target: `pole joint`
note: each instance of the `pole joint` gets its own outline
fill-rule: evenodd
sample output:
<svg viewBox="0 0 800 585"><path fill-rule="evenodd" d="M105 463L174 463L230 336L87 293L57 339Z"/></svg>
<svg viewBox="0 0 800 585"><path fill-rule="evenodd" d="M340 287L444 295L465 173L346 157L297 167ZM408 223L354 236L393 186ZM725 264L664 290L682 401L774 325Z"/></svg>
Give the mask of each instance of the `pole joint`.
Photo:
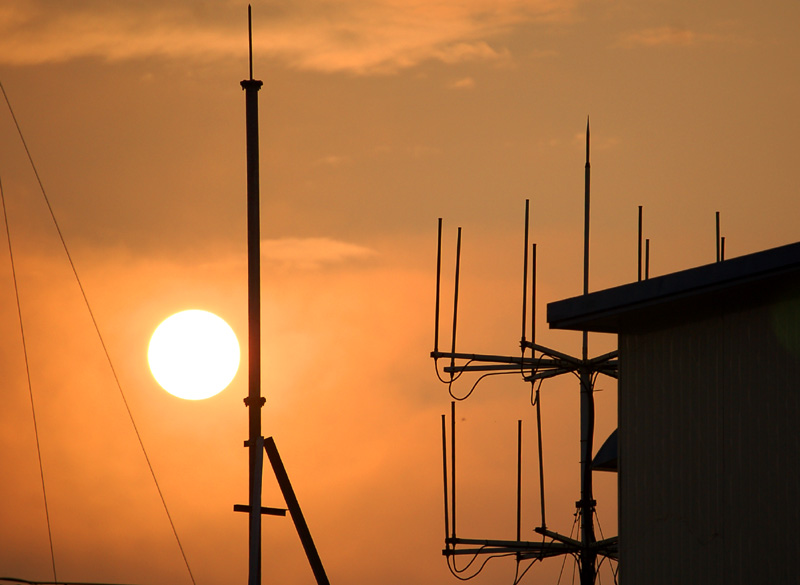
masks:
<svg viewBox="0 0 800 585"><path fill-rule="evenodd" d="M253 400L254 397L248 396L243 399L244 404L248 407L252 406L256 402L259 407L263 407L266 401L265 397L261 396L257 397L257 400Z"/></svg>

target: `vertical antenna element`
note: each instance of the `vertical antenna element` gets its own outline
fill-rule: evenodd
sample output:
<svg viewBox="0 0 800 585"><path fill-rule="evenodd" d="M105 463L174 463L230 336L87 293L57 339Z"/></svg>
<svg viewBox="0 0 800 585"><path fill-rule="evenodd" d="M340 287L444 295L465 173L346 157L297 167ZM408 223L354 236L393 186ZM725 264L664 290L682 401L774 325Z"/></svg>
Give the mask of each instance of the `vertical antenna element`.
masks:
<svg viewBox="0 0 800 585"><path fill-rule="evenodd" d="M251 5L248 5L248 32L249 54L249 79L253 81L253 60L252 37L252 10Z"/></svg>
<svg viewBox="0 0 800 585"><path fill-rule="evenodd" d="M521 345L523 356L525 351L527 320L527 295L528 253L529 231L529 200L525 199L525 214L524 237L523 272L522 312L521 339Z"/></svg>
<svg viewBox="0 0 800 585"><path fill-rule="evenodd" d="M535 242L532 246L532 275L531 306L531 344L535 344L536 322L536 286L537 264L537 246Z"/></svg>
<svg viewBox="0 0 800 585"><path fill-rule="evenodd" d="M458 229L456 255L455 278L454 295L453 318L452 330L451 353L455 355L456 345L457 319L460 270L461 242L461 226ZM455 358L451 356L451 368L454 367ZM453 372L451 370L451 380L453 376Z"/></svg>
<svg viewBox="0 0 800 585"><path fill-rule="evenodd" d="M650 252L650 239L648 238L645 242L646 246L645 255L645 280L649 279Z"/></svg>
<svg viewBox="0 0 800 585"><path fill-rule="evenodd" d="M517 461L517 490L516 513L516 540L521 541L521 501L522 481L521 477L522 469L522 420L518 420L517 447L518 452Z"/></svg>
<svg viewBox="0 0 800 585"><path fill-rule="evenodd" d="M585 203L584 226L584 259L583 282L583 294L587 296L589 287L589 240L590 218L590 135L589 118L587 115L586 140L585 184ZM588 359L588 331L583 331L582 356L584 360Z"/></svg>
<svg viewBox="0 0 800 585"><path fill-rule="evenodd" d="M721 253L720 230L720 213L718 210L716 213L716 262L720 262L721 258Z"/></svg>
<svg viewBox="0 0 800 585"><path fill-rule="evenodd" d="M587 116L586 139L585 185L585 205L584 228L584 264L583 287L583 294L588 294L589 268L589 235L590 213L590 137L589 119Z"/></svg>
<svg viewBox="0 0 800 585"><path fill-rule="evenodd" d="M720 239L721 252L720 255L720 261L724 261L725 257L725 238L723 235Z"/></svg>
<svg viewBox="0 0 800 585"><path fill-rule="evenodd" d="M638 207L638 281L642 281L642 246L643 224L643 208L640 204Z"/></svg>
<svg viewBox="0 0 800 585"><path fill-rule="evenodd" d="M448 540L450 535L449 520L448 488L447 465L446 434L446 415L442 414L442 442L443 464L443 475L444 497L444 515L445 537L446 548L450 549Z"/></svg>
<svg viewBox="0 0 800 585"><path fill-rule="evenodd" d="M451 497L451 504L452 508L451 519L452 539L455 540L456 536L456 461L455 432L456 424L455 413L455 401L451 401L451 482L452 486Z"/></svg>
<svg viewBox="0 0 800 585"><path fill-rule="evenodd" d="M438 225L437 250L436 277L435 317L434 342L434 353L438 354L439 345L440 299L441 269L442 230L442 218L438 218ZM438 357L438 355L433 357Z"/></svg>
<svg viewBox="0 0 800 585"><path fill-rule="evenodd" d="M546 529L545 507L545 488L544 475L543 456L541 410L541 399L540 388L537 388L536 393L536 410L538 437L538 450L539 466L540 488L541 520L541 525L542 529Z"/></svg>

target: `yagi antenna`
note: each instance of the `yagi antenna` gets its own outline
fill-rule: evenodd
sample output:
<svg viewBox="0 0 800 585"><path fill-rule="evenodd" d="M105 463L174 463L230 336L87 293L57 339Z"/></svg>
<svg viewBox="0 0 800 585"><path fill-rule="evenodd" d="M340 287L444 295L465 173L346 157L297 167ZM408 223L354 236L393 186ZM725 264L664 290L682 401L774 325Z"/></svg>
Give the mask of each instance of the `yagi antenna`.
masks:
<svg viewBox="0 0 800 585"><path fill-rule="evenodd" d="M447 385L452 397L452 383L464 372L483 373L478 382L489 374L521 372L525 381L531 383L532 405L536 408L541 524L533 530L545 538L540 542L522 541L522 425L518 422L517 441L517 491L515 540L490 540L456 537L456 513L455 402L451 403L451 451L447 454L446 415L442 417L443 472L446 546L443 552L449 559L460 554L501 556L515 553L517 562L569 554L578 557L581 583L595 583L599 557L617 560L618 537L596 540L593 518L596 503L593 497L592 465L595 413L594 396L594 379L600 374L618 378L618 350L588 358L588 331L583 331L582 357L575 357L535 343L536 245L530 242L530 202L526 200L523 266L521 345L522 355L495 355L464 353L456 354L456 344L461 246L461 228L458 229L456 257L451 351L438 351L441 277L441 219L439 231L437 256L436 323L433 358L450 358L450 365L443 370L451 375L449 380L438 378ZM546 517L540 384L542 380L563 374L576 374L580 381L580 463L581 473L580 500L576 503L580 524L580 538L576 539L547 530ZM587 117L586 135L583 293L588 295L589 281L590 173L590 129ZM638 278L642 278L642 215L640 206ZM644 257L645 279L649 273L649 250ZM530 340L526 339L529 309L530 315ZM525 356L525 348L531 348L533 355ZM532 287L528 309L528 286ZM467 360L457 367L454 360ZM529 284L528 272L533 273Z"/></svg>

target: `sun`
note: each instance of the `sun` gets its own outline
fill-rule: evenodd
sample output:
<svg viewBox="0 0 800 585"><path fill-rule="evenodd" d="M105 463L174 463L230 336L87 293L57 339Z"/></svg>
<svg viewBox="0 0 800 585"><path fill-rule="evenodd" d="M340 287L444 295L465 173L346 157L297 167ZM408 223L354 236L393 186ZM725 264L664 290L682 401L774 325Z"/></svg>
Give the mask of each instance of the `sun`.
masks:
<svg viewBox="0 0 800 585"><path fill-rule="evenodd" d="M216 395L229 385L237 372L240 360L240 349L235 333L223 319L212 313L201 310L186 310L172 315L162 322L153 333L148 350L148 362L154 378L168 392L177 397L190 400L202 400Z"/></svg>

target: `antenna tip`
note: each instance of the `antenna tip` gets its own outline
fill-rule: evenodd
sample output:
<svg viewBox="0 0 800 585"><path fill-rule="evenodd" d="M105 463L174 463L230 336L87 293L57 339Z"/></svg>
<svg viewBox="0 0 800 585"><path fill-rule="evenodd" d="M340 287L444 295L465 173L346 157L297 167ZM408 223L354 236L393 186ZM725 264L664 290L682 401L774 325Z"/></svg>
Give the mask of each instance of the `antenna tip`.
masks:
<svg viewBox="0 0 800 585"><path fill-rule="evenodd" d="M587 166L589 164L590 146L590 134L589 117L587 116L586 139L586 162Z"/></svg>

